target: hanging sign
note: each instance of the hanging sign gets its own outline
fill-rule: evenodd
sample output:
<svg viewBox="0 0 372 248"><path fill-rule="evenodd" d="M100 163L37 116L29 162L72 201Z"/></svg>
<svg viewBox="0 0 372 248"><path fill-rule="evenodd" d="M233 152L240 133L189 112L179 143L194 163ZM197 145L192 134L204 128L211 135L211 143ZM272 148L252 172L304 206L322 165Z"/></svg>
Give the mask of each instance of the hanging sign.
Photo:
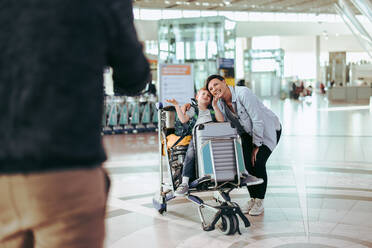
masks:
<svg viewBox="0 0 372 248"><path fill-rule="evenodd" d="M194 98L194 89L193 72L193 68L191 64L159 64L159 99L165 106L170 105L164 101L167 99L176 99L180 105L190 102L190 98Z"/></svg>

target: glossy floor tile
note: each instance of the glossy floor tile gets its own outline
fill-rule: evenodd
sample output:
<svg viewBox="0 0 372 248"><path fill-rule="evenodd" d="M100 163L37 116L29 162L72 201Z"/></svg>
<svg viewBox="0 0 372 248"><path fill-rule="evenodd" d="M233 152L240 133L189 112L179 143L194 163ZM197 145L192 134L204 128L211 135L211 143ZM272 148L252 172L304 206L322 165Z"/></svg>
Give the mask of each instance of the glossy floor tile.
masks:
<svg viewBox="0 0 372 248"><path fill-rule="evenodd" d="M226 236L217 231L206 232L202 231L196 206L184 199L177 198L169 202L167 212L161 216L152 206L152 197L159 187L159 159L157 135L153 133L109 136L104 136L104 143L109 158L105 165L112 177L112 188L110 194L106 219L107 231L105 246L109 248L130 247L157 247L161 248L188 247L238 248L243 247L311 248L316 247L372 247L372 115L365 102L351 104L331 103L321 96L315 95L304 101L284 100L264 100L265 104L271 108L281 119L283 131L280 143L267 162L269 182L265 202L265 211L263 215L254 217L248 216L251 223L249 229L240 224L241 235ZM231 192L232 199L242 205L249 198L246 188ZM207 201L212 201L212 193L206 192L199 195Z"/></svg>

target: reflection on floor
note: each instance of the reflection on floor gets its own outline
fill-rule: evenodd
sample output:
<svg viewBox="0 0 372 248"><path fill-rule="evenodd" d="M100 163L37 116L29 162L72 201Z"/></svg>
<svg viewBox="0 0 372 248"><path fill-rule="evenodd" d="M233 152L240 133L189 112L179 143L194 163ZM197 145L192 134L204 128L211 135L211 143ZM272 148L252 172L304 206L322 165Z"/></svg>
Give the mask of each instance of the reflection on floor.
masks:
<svg viewBox="0 0 372 248"><path fill-rule="evenodd" d="M106 248L133 247L157 247L161 248L182 247L228 247L232 248L249 247L311 248L316 247L372 247L372 114L365 104L332 104L322 97L315 96L305 101L280 100L264 100L265 104L278 114L283 124L283 133L280 143L268 161L269 184L265 202L265 211L262 216L254 217L249 216L252 226L248 228L241 227L242 235L226 236L216 231L202 232L196 206L183 199L175 199L168 204L168 212L160 216L151 206L152 197L159 184L159 158L156 134L148 134L105 136L104 141L109 159L104 165L111 172L112 188L108 204ZM246 189L232 191L232 199L240 204L249 199ZM202 193L202 199L211 199L211 193Z"/></svg>

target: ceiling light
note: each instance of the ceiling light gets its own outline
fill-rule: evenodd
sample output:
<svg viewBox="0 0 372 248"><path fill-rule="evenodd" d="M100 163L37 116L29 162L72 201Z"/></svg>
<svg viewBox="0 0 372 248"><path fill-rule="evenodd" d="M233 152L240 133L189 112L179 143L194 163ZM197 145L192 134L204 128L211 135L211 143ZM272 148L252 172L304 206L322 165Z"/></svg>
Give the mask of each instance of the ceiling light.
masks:
<svg viewBox="0 0 372 248"><path fill-rule="evenodd" d="M195 2L195 5L199 6L201 4L199 2Z"/></svg>
<svg viewBox="0 0 372 248"><path fill-rule="evenodd" d="M170 2L168 1L164 1L165 4L170 4Z"/></svg>
<svg viewBox="0 0 372 248"><path fill-rule="evenodd" d="M204 6L208 6L211 5L207 2L203 2L202 5Z"/></svg>

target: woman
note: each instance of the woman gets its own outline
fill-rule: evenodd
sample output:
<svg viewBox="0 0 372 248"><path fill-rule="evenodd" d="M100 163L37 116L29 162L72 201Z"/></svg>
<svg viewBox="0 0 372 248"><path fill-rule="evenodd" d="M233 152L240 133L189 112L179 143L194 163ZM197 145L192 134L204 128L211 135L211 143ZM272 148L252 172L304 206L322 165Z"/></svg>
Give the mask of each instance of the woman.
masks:
<svg viewBox="0 0 372 248"><path fill-rule="evenodd" d="M266 162L272 152L278 143L281 133L281 125L278 117L261 102L247 87L237 86L228 86L222 76L216 75L210 75L206 81L206 87L211 94L218 99L218 106L223 114L225 119L233 124L237 129L242 139L242 142L245 164L248 173L264 180L263 184L247 187L251 198L242 208L242 211L251 215L258 215L262 214L264 210L263 203L265 196L267 185L267 181Z"/></svg>

